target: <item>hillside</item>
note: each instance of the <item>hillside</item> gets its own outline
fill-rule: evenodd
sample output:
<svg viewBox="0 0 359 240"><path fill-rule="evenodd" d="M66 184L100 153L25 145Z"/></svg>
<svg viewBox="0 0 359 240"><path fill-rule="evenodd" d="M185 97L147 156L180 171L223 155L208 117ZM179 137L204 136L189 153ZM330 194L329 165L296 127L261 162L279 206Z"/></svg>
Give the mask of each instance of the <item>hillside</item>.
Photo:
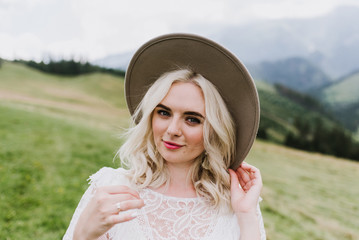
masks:
<svg viewBox="0 0 359 240"><path fill-rule="evenodd" d="M16 64L5 63L0 70L0 185L0 239L60 239L64 233L79 200L88 185L85 179L103 166L116 167L120 164L118 160L113 161L113 156L121 141L115 137L119 133L118 122L126 124L127 114L124 110L124 100L122 94L122 79L100 74L94 74L72 78L47 75ZM261 204L268 240L307 239L349 240L359 238L357 197L359 193L359 189L355 187L348 187L348 183L356 185L359 174L359 164L355 162L291 149L257 140L246 161L261 168L264 184ZM275 97L276 89L269 85L260 84L259 89L272 97L273 101L264 101L270 97L262 98L262 105L266 105L265 109L276 101L280 104L288 104L287 109L277 113L265 110L265 115L272 120L287 120L281 114L294 115L294 111L299 107L281 97Z"/></svg>
<svg viewBox="0 0 359 240"><path fill-rule="evenodd" d="M357 135L359 135L359 78L359 72L357 72L321 89L318 94L319 98L326 104L332 108L338 117L347 127L353 131L357 132Z"/></svg>
<svg viewBox="0 0 359 240"><path fill-rule="evenodd" d="M295 101L293 93L296 93L293 91L292 96L285 96L285 94L280 91L280 86L276 87L265 82L260 81L256 81L256 83L259 94L261 106L261 118L260 129L266 129L268 134L269 139L275 142L283 144L286 136L288 133L293 132L295 133L299 130L295 128L294 123L296 120L300 119L309 123L314 123L316 119L321 119L326 125L333 126L336 124L329 116L323 113L324 109L318 108L309 109L313 106L307 106L299 101Z"/></svg>
<svg viewBox="0 0 359 240"><path fill-rule="evenodd" d="M108 127L110 123L113 130L127 124L129 118L123 95L123 78L101 73L88 74L72 77L46 74L27 67L19 63L4 62L0 75L1 82L0 89L0 99L5 103L24 109L29 108L50 115L60 116L72 120L86 119L87 124ZM261 82L257 82L261 103L261 117L259 137L278 143L284 144L289 136L299 136L300 130L294 123L299 122L306 122L312 130L319 119L328 128L336 125L315 102L306 102L306 95L287 90L282 86L275 86ZM309 149L315 151L322 151L319 149ZM308 147L299 146L302 150ZM336 154L332 150L329 154Z"/></svg>
<svg viewBox="0 0 359 240"><path fill-rule="evenodd" d="M80 121L85 120L86 124L107 127L111 126L115 127L126 125L128 121L128 113L124 99L123 79L108 74L98 73L76 76L77 77L66 77L46 74L23 65L9 62L4 62L0 70L0 100L2 105L11 106L18 109L30 110L51 116L55 116L73 121Z"/></svg>
<svg viewBox="0 0 359 240"><path fill-rule="evenodd" d="M321 89L320 93L322 101L335 108L345 107L354 103L359 102L359 72L350 75Z"/></svg>

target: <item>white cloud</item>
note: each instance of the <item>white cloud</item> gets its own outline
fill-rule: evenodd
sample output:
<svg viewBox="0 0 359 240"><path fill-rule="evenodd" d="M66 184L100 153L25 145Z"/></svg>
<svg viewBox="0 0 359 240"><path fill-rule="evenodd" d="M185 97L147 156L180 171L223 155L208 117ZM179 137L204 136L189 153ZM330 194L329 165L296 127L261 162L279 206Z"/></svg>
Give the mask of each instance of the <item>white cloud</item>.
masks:
<svg viewBox="0 0 359 240"><path fill-rule="evenodd" d="M91 60L109 55L134 49L152 37L169 32L192 32L209 36L217 27L228 24L237 25L258 19L274 19L288 17L311 17L324 14L330 11L335 7L344 4L359 5L359 0L253 0L175 0L135 0L131 1L117 0L0 0L0 57L9 58L19 57L40 59L44 56L53 55L60 57L83 57Z"/></svg>
<svg viewBox="0 0 359 240"><path fill-rule="evenodd" d="M15 37L9 34L4 33L0 33L0 52L2 58L11 59L16 59L20 58L28 60L32 59L41 60L42 56L41 55L42 53L43 43L40 38L30 33L24 33L19 35Z"/></svg>

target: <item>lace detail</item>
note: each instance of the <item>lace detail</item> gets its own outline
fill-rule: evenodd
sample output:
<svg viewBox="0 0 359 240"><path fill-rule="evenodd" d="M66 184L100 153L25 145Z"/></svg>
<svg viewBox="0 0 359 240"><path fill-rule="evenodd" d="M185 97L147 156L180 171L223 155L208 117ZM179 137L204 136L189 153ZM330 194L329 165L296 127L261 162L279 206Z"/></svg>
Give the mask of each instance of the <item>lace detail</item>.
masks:
<svg viewBox="0 0 359 240"><path fill-rule="evenodd" d="M259 202L263 201L262 200L261 196L257 205L257 209L256 212L258 216L259 220L260 237L260 240L266 240L266 234L264 226L264 223L262 215L260 208Z"/></svg>
<svg viewBox="0 0 359 240"><path fill-rule="evenodd" d="M172 240L179 239L183 240L192 239L204 239L213 232L213 227L215 226L218 213L211 208L208 202L201 198L179 198L166 196L153 191L149 189L145 189L140 191L141 198L145 199L145 206L141 209L140 214L137 218L142 231L145 233L146 239L167 240Z"/></svg>
<svg viewBox="0 0 359 240"><path fill-rule="evenodd" d="M178 198L166 196L148 189L139 190L140 197L144 199L146 204L142 209L138 211L139 215L136 219L116 225L98 239L101 240L174 240L181 239L179 240L195 239L216 240L220 239L227 240L238 240L240 236L240 231L236 217L233 213L227 214L218 214L203 198ZM63 240L71 240L72 238L74 229L80 215L91 199L96 188L103 186L114 185L123 185L130 186L127 176L126 170L122 169L103 168L89 178L90 182L90 186L85 193L76 209ZM257 213L259 217L259 221L261 236L261 240L265 240L266 238L262 215L258 203Z"/></svg>

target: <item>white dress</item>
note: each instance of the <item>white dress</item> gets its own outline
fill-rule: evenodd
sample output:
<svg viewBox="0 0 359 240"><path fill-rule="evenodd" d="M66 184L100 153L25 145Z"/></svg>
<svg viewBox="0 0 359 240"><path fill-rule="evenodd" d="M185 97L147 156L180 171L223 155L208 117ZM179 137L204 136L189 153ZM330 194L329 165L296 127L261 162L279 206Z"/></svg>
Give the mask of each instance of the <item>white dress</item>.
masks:
<svg viewBox="0 0 359 240"><path fill-rule="evenodd" d="M107 239L116 240L195 240L199 239L212 240L239 240L240 235L240 231L236 216L233 213L229 214L220 214L210 208L207 202L201 198L181 198L166 196L149 189L144 189L139 191L139 195L145 202L145 206L138 211L138 216L134 219L130 221L118 224L113 227L99 239L103 240ZM125 185L129 186L129 182L125 175L126 170L121 168L115 169L105 167L90 177L90 185L85 193L76 209L69 226L62 240L71 240L72 238L75 226L82 212L92 197L95 189L98 187L112 185ZM261 235L261 240L266 239L262 216L258 204L257 211Z"/></svg>

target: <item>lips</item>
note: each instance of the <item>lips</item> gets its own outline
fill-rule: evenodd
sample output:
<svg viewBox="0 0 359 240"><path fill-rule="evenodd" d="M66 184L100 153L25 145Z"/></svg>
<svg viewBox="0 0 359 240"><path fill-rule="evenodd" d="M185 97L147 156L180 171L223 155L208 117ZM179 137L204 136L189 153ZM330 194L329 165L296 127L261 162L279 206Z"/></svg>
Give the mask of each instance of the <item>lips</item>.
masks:
<svg viewBox="0 0 359 240"><path fill-rule="evenodd" d="M166 148L170 149L172 150L181 148L183 145L178 144L171 142L167 141L163 141L164 144Z"/></svg>

